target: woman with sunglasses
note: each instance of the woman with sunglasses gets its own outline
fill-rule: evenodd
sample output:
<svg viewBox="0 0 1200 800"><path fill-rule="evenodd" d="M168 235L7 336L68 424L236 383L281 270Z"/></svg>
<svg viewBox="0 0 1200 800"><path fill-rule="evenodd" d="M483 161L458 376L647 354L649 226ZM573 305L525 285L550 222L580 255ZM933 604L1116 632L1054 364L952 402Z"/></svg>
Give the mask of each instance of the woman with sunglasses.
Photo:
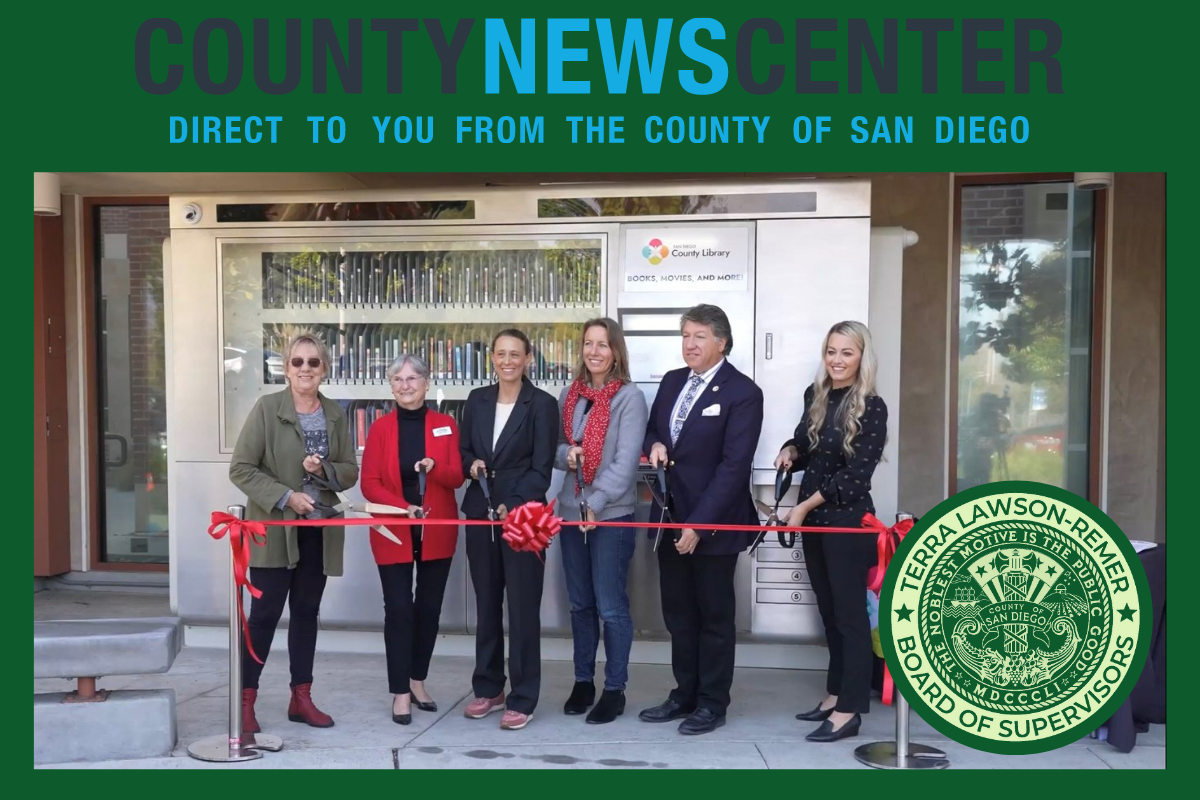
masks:
<svg viewBox="0 0 1200 800"><path fill-rule="evenodd" d="M329 366L326 348L314 334L299 334L289 343L285 357L286 390L260 397L246 421L236 443L229 471L231 482L247 495L248 519L320 519L332 516L337 492L349 489L358 480L358 467L345 413L337 402L320 395L319 388ZM254 651L265 663L286 602L289 608L288 645L291 674L291 695L287 719L317 727L332 727L335 721L316 707L311 697L319 609L327 577L342 575L344 533L340 527L268 527L265 547L251 547L251 581L263 594L252 602L248 626ZM243 642L242 729L247 733L260 732L254 709L263 665L250 657Z"/></svg>
<svg viewBox="0 0 1200 800"><path fill-rule="evenodd" d="M455 491L464 481L459 448L459 432L453 418L425 406L431 376L427 363L416 355L401 355L388 368L387 377L398 408L370 426L362 464L362 493L367 501L408 509L410 515L444 519L457 518ZM411 706L434 713L439 707L424 687L438 633L443 598L458 537L459 525L391 526L387 528L402 542L398 545L372 529L369 542L379 571L384 600L384 637L393 722L404 725L412 723Z"/></svg>

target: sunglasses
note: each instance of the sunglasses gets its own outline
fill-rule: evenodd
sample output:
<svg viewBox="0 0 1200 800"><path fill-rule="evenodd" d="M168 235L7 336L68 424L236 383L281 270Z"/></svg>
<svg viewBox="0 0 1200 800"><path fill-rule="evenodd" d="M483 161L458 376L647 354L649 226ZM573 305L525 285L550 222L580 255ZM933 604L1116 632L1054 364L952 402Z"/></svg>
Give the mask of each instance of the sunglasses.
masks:
<svg viewBox="0 0 1200 800"><path fill-rule="evenodd" d="M306 362L305 358L298 357L294 357L290 359L291 366L298 369L304 366ZM307 365L312 369L316 369L322 366L322 360L316 357L307 359Z"/></svg>

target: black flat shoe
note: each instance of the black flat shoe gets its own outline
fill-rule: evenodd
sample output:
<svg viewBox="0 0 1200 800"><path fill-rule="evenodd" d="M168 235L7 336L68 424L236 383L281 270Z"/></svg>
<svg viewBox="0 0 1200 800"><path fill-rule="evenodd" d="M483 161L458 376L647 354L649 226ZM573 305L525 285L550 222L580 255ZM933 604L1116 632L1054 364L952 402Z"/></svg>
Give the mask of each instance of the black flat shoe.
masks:
<svg viewBox="0 0 1200 800"><path fill-rule="evenodd" d="M818 703L818 706L809 711L796 714L795 719L803 721L823 721L829 718L833 711L833 707L826 709L822 709Z"/></svg>
<svg viewBox="0 0 1200 800"><path fill-rule="evenodd" d="M398 714L393 712L392 717L393 722L403 725L411 725L412 717L411 713L405 714Z"/></svg>
<svg viewBox="0 0 1200 800"><path fill-rule="evenodd" d="M725 715L718 715L710 709L698 708L681 723L678 729L681 734L688 735L696 735L708 733L714 731L725 724Z"/></svg>
<svg viewBox="0 0 1200 800"><path fill-rule="evenodd" d="M577 715L584 714L595 703L595 683L576 681L570 696L564 705L564 713L568 715Z"/></svg>
<svg viewBox="0 0 1200 800"><path fill-rule="evenodd" d="M695 708L682 706L671 699L667 700L658 706L643 710L638 714L640 721L658 723L667 722L686 717L694 712Z"/></svg>
<svg viewBox="0 0 1200 800"><path fill-rule="evenodd" d="M856 714L840 728L835 731L831 721L827 720L816 730L805 737L807 741L826 743L856 736L859 732L861 725L861 718L860 714Z"/></svg>
<svg viewBox="0 0 1200 800"><path fill-rule="evenodd" d="M420 710L430 712L438 712L438 707L435 701L424 702L414 699L413 700L413 705Z"/></svg>
<svg viewBox="0 0 1200 800"><path fill-rule="evenodd" d="M599 700L586 718L586 722L590 724L605 724L613 721L624 713L626 704L624 692L620 690L604 690Z"/></svg>

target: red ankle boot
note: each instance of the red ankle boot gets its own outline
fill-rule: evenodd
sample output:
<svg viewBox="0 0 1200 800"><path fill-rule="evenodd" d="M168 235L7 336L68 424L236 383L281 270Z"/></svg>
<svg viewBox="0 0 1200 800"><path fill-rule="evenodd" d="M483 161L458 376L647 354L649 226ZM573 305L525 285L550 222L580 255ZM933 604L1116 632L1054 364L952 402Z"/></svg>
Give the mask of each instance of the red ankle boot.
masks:
<svg viewBox="0 0 1200 800"><path fill-rule="evenodd" d="M260 732L261 729L256 719L254 708L257 696L257 689L247 688L243 688L242 693L242 734L254 734Z"/></svg>
<svg viewBox="0 0 1200 800"><path fill-rule="evenodd" d="M318 709L313 702L311 696L311 682L293 687L288 710L289 721L306 723L311 726L322 728L332 727L335 723L332 718Z"/></svg>

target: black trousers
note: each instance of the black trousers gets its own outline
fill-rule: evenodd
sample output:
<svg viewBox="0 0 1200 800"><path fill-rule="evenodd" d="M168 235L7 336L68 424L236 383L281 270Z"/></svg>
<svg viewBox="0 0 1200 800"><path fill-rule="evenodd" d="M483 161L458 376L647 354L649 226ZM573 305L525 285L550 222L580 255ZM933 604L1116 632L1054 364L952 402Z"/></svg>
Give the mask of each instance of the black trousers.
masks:
<svg viewBox="0 0 1200 800"><path fill-rule="evenodd" d="M424 681L427 677L439 629L439 620L452 557L426 561L382 565L378 565L383 593L385 614L384 633L389 689L392 694L404 694L410 691L410 680ZM419 549L415 548L414 558L420 559ZM410 534L419 541L419 532ZM414 571L416 576L415 592L413 584Z"/></svg>
<svg viewBox="0 0 1200 800"><path fill-rule="evenodd" d="M874 537L860 534L833 534L802 535L802 543L807 569L815 592L829 650L829 665L827 679L827 692L838 697L835 710L848 713L869 713L874 657L866 598L867 575L877 558Z"/></svg>
<svg viewBox="0 0 1200 800"><path fill-rule="evenodd" d="M477 606L476 665L472 680L474 696L490 698L498 696L505 688L503 605L507 593L508 617L510 691L507 698L507 709L531 715L537 706L540 690L540 611L545 569L543 561L534 553L514 551L501 537L501 527L470 526L467 530L467 555Z"/></svg>
<svg viewBox="0 0 1200 800"><path fill-rule="evenodd" d="M260 598L252 600L248 623L253 648L264 664L257 663L249 654L242 640L242 687L258 689L260 676L268 656L275 633L286 603L290 613L288 628L288 646L292 687L313 681L313 668L318 628L318 613L326 581L323 565L323 528L299 528L298 533L299 560L295 568L250 568L251 583L263 592Z"/></svg>
<svg viewBox="0 0 1200 800"><path fill-rule="evenodd" d="M671 699L682 706L706 708L721 716L725 715L729 702L734 670L736 638L736 597L734 579L738 555L680 555L666 536L658 550L661 600L665 624L671 636L672 666L676 687L670 694Z"/></svg>

